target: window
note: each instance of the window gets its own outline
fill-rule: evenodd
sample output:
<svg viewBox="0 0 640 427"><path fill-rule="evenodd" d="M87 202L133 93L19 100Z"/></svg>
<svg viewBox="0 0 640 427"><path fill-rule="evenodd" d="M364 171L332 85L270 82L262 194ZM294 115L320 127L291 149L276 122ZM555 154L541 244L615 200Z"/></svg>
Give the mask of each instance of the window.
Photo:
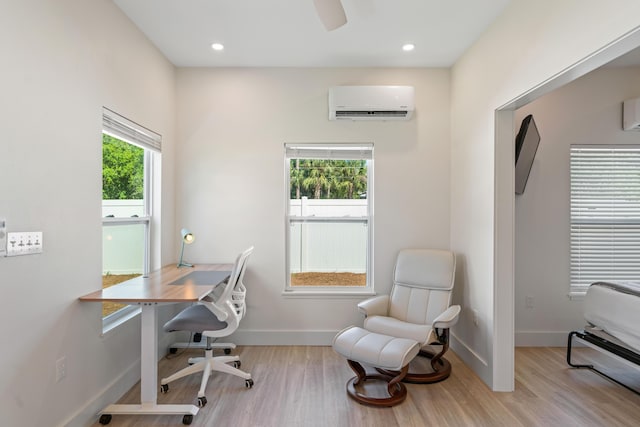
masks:
<svg viewBox="0 0 640 427"><path fill-rule="evenodd" d="M150 263L150 230L152 219L151 197L152 189L153 156L160 152L161 136L105 108L103 112L102 157L102 179L103 267L103 288L116 284L137 276L148 274ZM138 307L106 302L103 305L103 329L108 329L110 325L114 325L138 313Z"/></svg>
<svg viewBox="0 0 640 427"><path fill-rule="evenodd" d="M315 292L370 293L372 289L373 184L373 144L285 144L286 208L286 242L287 278L286 291Z"/></svg>
<svg viewBox="0 0 640 427"><path fill-rule="evenodd" d="M604 280L640 280L640 147L628 146L570 146L570 176L571 184L570 243L571 247L570 266L570 290L573 295L584 293L591 283Z"/></svg>

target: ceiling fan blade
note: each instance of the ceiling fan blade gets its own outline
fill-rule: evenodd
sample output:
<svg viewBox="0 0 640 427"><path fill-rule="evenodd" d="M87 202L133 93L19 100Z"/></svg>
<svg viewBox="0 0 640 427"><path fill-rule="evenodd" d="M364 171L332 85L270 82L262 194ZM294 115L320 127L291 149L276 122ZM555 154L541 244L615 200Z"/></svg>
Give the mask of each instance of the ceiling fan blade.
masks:
<svg viewBox="0 0 640 427"><path fill-rule="evenodd" d="M329 31L339 28L347 22L346 14L340 0L314 0L314 4L319 17L326 29Z"/></svg>

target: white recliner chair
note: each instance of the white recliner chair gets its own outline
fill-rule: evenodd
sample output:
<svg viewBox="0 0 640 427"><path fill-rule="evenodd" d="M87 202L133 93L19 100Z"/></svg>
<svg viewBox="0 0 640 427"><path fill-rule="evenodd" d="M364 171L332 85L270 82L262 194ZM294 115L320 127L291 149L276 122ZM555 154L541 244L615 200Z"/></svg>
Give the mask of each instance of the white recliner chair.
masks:
<svg viewBox="0 0 640 427"><path fill-rule="evenodd" d="M364 327L350 326L339 332L334 338L332 345L335 351L344 356L356 375L347 382L347 395L360 403L373 406L392 406L403 403L408 391L402 382L429 383L446 379L451 374L451 365L443 356L449 347L449 330L458 320L460 306L450 306L455 273L455 255L450 251L427 249L404 249L398 254L394 274L393 285L390 295L382 295L361 302L357 307L365 316ZM429 358L431 367L427 372L412 372L409 367L418 355ZM387 389L382 395L374 396L362 386L365 381L383 382ZM375 368L380 374L368 373L362 364ZM431 351L432 347L440 348L438 352Z"/></svg>
<svg viewBox="0 0 640 427"><path fill-rule="evenodd" d="M461 309L459 305L451 305L452 291L454 285L456 262L454 253L446 250L424 249L404 249L399 252L394 270L393 285L389 295L381 295L364 301L358 304L358 309L365 315L364 330L383 335L414 340L418 342L420 347L419 355L430 359L431 369L427 372L413 372L411 368L401 381L415 383L432 383L446 379L451 374L451 365L443 356L449 348L449 329L456 324Z"/></svg>

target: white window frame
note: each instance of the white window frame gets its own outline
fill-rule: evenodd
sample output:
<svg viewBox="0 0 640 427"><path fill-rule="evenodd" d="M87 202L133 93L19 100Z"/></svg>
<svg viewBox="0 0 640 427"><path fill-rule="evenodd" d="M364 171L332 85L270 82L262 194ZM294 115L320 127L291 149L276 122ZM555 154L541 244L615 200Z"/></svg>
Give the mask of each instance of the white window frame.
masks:
<svg viewBox="0 0 640 427"><path fill-rule="evenodd" d="M640 145L571 145L570 153L570 296L579 298L585 294L589 284L598 281L640 281Z"/></svg>
<svg viewBox="0 0 640 427"><path fill-rule="evenodd" d="M144 212L143 216L122 218L114 217L102 217L102 226L114 227L139 224L144 225L144 240L143 277L149 276L151 261L151 225L153 221L153 193L159 190L153 188L154 178L154 156L161 154L161 144L162 136L132 121L105 107L103 111L103 133L144 149L144 182L143 187L144 197ZM141 308L136 305L129 305L117 311L108 315L103 318L103 334L141 313Z"/></svg>
<svg viewBox="0 0 640 427"><path fill-rule="evenodd" d="M341 297L352 296L374 295L373 240L374 184L374 147L372 143L286 143L284 159L285 183L285 271L286 283L283 295L299 297L329 296L333 295ZM337 223L361 223L367 225L366 282L366 286L311 286L307 287L299 286L291 286L290 243L290 235L291 225L299 222L310 223L324 223L328 222ZM334 217L296 216L290 215L290 160L296 158L338 160L367 160L367 215L360 217Z"/></svg>

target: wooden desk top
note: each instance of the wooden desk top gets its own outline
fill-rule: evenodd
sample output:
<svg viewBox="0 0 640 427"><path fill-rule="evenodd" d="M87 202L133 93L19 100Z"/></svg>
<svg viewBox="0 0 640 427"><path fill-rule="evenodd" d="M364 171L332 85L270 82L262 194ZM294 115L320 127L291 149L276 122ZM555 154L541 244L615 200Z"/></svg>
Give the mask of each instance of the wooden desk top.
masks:
<svg viewBox="0 0 640 427"><path fill-rule="evenodd" d="M79 298L82 301L91 301L95 302L110 301L127 303L138 302L182 302L197 301L210 292L217 283L202 285L188 281L184 284L174 285L172 283L195 271L231 271L234 264L198 264L193 267L186 267L178 268L174 263L150 273L148 277L137 277L107 288L93 292Z"/></svg>

